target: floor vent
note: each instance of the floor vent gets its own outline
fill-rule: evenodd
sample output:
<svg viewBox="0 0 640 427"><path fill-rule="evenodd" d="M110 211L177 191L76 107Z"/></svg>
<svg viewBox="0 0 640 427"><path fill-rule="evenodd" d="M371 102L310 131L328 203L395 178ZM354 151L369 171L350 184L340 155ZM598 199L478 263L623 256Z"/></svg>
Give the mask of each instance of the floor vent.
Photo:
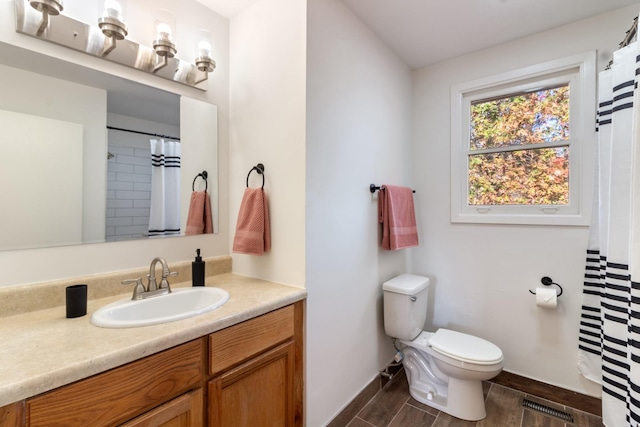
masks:
<svg viewBox="0 0 640 427"><path fill-rule="evenodd" d="M557 418L566 422L574 423L573 416L569 413L526 399L523 399L522 406L528 409L539 412L546 415Z"/></svg>

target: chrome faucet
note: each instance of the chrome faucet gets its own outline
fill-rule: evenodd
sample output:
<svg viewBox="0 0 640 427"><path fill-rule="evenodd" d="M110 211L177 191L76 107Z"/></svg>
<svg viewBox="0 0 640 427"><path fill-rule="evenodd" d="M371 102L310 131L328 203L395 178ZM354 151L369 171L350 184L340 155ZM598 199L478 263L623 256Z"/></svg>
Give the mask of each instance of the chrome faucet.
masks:
<svg viewBox="0 0 640 427"><path fill-rule="evenodd" d="M139 300L155 296L171 293L170 285L168 281L168 277L177 275L177 272L171 272L165 259L160 257L157 257L152 260L150 267L149 274L147 275L148 283L147 287L145 288L140 278L134 279L128 279L121 282L125 285L127 284L136 283L133 294L132 300ZM157 262L160 262L162 269L162 275L160 285L158 288L155 275L155 270Z"/></svg>
<svg viewBox="0 0 640 427"><path fill-rule="evenodd" d="M147 276L148 282L147 291L154 291L158 289L158 288L155 276L155 272L156 264L160 261L162 268L162 276L160 288L169 288L169 293L170 291L169 285L166 279L170 272L167 263L165 259L160 257L156 257L151 261L149 273Z"/></svg>

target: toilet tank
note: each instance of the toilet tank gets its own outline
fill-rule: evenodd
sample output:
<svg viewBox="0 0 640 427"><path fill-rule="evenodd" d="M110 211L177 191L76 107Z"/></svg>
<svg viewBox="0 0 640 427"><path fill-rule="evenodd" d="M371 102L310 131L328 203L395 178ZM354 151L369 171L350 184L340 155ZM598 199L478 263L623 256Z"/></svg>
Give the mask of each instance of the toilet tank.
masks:
<svg viewBox="0 0 640 427"><path fill-rule="evenodd" d="M385 333L391 337L404 340L412 340L422 332L426 320L427 310L429 278L410 274L403 274L383 283L383 297Z"/></svg>

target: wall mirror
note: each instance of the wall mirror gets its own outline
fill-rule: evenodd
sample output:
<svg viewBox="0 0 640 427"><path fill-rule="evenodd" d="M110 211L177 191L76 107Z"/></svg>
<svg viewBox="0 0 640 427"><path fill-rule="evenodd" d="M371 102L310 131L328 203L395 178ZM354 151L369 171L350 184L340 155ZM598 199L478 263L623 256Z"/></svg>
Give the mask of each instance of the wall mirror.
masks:
<svg viewBox="0 0 640 427"><path fill-rule="evenodd" d="M184 235L191 191L209 190L214 232L217 228L217 109L215 105L164 91L0 42L0 127L3 131L1 142L5 164L0 170L0 193L3 199L0 211L0 250L26 249L149 238L149 213L151 202L151 140L180 141L179 175L175 184L179 189L178 212L181 232L177 235ZM207 170L207 183L194 177Z"/></svg>

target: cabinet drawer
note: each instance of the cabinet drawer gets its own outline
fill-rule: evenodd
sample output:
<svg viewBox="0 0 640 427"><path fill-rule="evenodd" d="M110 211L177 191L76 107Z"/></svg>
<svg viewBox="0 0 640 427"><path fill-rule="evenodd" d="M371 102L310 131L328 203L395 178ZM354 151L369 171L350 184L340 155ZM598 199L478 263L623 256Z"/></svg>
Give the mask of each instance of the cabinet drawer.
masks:
<svg viewBox="0 0 640 427"><path fill-rule="evenodd" d="M201 384L203 372L204 337L202 338L147 357L34 398L27 400L27 418L28 426L66 427L77 426L110 426L124 422L153 408Z"/></svg>
<svg viewBox="0 0 640 427"><path fill-rule="evenodd" d="M214 333L209 336L209 374L214 375L251 358L264 351L277 345L294 336L294 306L292 305L274 311Z"/></svg>

